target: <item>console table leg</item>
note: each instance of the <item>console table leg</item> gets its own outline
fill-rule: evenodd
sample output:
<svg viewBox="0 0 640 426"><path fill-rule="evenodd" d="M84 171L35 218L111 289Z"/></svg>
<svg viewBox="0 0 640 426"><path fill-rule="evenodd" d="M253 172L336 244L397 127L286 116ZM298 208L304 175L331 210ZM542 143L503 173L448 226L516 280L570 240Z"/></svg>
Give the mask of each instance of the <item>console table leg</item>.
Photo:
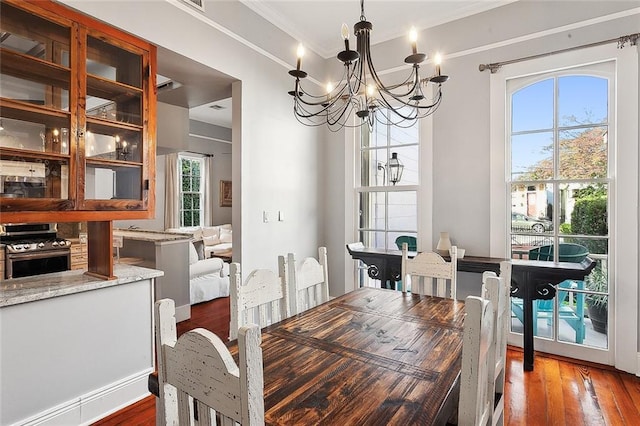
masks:
<svg viewBox="0 0 640 426"><path fill-rule="evenodd" d="M535 325L533 315L533 304L535 301L530 298L523 299L524 315L524 333L523 337L524 343L524 360L523 369L526 371L533 371L534 361L534 335L533 328Z"/></svg>

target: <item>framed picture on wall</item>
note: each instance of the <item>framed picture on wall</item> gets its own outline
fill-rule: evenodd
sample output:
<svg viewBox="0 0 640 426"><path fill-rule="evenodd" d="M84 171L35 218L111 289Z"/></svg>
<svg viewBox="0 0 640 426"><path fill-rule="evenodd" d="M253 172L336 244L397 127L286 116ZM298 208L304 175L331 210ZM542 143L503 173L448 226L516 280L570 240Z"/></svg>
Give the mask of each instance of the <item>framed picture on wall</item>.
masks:
<svg viewBox="0 0 640 426"><path fill-rule="evenodd" d="M220 207L232 207L232 182L228 181L220 180Z"/></svg>

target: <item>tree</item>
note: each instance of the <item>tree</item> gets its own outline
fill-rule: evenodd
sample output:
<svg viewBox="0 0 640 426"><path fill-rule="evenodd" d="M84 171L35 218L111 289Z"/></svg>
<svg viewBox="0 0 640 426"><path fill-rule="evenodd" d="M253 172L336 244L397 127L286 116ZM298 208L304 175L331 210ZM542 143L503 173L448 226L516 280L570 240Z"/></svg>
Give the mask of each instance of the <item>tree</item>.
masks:
<svg viewBox="0 0 640 426"><path fill-rule="evenodd" d="M566 179L605 178L607 174L607 131L605 127L591 127L564 131L560 132L559 147L559 177ZM529 181L553 179L553 145L548 145L544 150L549 153L548 157L530 166L528 171L519 176L519 180Z"/></svg>

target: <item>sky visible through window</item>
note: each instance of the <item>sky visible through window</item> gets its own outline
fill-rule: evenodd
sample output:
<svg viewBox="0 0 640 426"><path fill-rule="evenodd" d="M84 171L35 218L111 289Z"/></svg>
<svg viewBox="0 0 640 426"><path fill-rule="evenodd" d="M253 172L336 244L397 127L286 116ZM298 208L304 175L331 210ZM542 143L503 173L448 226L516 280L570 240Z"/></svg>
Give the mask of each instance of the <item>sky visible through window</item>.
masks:
<svg viewBox="0 0 640 426"><path fill-rule="evenodd" d="M530 167L544 159L552 157L551 147L553 143L554 131L554 115L555 111L554 98L555 84L558 83L557 127L569 127L593 124L606 124L608 120L608 82L606 78L584 75L572 75L542 80L521 89L512 95L512 138L511 151L513 179L517 179L518 175L527 172Z"/></svg>

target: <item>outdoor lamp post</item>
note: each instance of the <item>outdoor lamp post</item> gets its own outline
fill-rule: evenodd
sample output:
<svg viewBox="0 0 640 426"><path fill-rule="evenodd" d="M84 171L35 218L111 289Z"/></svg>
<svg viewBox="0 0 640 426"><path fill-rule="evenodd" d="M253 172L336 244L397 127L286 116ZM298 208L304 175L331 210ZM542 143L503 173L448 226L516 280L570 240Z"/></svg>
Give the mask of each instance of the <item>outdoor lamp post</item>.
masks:
<svg viewBox="0 0 640 426"><path fill-rule="evenodd" d="M394 185L400 181L403 173L404 166L397 157L397 153L393 152L392 155L387 164L388 169L389 181Z"/></svg>

